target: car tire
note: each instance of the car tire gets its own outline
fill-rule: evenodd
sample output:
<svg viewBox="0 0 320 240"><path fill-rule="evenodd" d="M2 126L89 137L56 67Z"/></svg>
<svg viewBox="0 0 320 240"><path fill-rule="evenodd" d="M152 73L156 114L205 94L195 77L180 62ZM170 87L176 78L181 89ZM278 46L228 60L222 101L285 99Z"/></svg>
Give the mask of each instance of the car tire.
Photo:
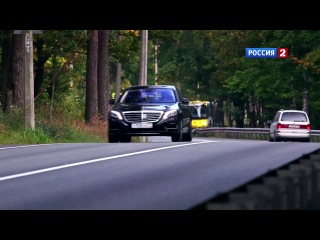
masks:
<svg viewBox="0 0 320 240"><path fill-rule="evenodd" d="M188 132L187 133L183 135L183 141L192 141L192 131L191 120L189 123Z"/></svg>
<svg viewBox="0 0 320 240"><path fill-rule="evenodd" d="M131 142L131 136L129 135L122 135L120 138L120 142L124 142L122 143L127 142Z"/></svg>
<svg viewBox="0 0 320 240"><path fill-rule="evenodd" d="M280 142L280 139L276 137L276 133L274 131L274 139L273 137L274 142Z"/></svg>
<svg viewBox="0 0 320 240"><path fill-rule="evenodd" d="M117 135L110 134L109 133L108 138L109 143L115 143L119 142L120 139L119 138Z"/></svg>
<svg viewBox="0 0 320 240"><path fill-rule="evenodd" d="M178 124L177 131L177 133L176 133L171 136L172 142L179 142L183 141L183 133L182 124L182 120L180 120Z"/></svg>

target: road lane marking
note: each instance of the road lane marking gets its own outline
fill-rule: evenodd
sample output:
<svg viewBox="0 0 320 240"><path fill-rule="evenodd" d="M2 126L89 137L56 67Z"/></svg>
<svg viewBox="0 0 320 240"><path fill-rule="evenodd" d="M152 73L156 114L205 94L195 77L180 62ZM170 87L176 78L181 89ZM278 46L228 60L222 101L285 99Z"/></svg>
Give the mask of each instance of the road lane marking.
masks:
<svg viewBox="0 0 320 240"><path fill-rule="evenodd" d="M32 175L40 173L52 171L60 169L72 167L82 165L108 160L136 155L152 152L163 150L180 147L184 147L192 145L203 144L215 142L220 142L218 141L202 141L204 142L199 142L186 144L169 146L147 150L136 152L135 152L113 156L102 158L89 160L81 162L69 164L62 165L54 167L37 170L18 174L11 175L3 177L0 177L0 181L3 181L16 178Z"/></svg>
<svg viewBox="0 0 320 240"><path fill-rule="evenodd" d="M56 144L38 144L34 145L28 145L18 146L6 147L0 148L0 150L12 149L19 148L34 147L41 146L54 145Z"/></svg>

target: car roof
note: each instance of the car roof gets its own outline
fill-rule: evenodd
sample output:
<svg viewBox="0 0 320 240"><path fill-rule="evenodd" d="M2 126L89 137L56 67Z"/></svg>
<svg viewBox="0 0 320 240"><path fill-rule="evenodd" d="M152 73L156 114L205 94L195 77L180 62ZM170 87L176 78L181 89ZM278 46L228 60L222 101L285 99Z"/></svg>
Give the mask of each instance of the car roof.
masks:
<svg viewBox="0 0 320 240"><path fill-rule="evenodd" d="M138 86L133 86L126 88L129 89L138 89L153 88L165 88L170 89L174 89L176 88L172 85L140 85Z"/></svg>
<svg viewBox="0 0 320 240"><path fill-rule="evenodd" d="M284 109L277 111L279 112L294 112L307 113L305 111L299 110L282 110Z"/></svg>

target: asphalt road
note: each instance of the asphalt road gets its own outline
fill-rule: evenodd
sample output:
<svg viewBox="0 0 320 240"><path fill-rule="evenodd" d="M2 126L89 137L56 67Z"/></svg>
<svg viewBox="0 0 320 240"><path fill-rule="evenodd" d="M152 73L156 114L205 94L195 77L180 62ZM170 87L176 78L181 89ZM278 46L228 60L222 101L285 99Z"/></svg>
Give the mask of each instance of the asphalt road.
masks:
<svg viewBox="0 0 320 240"><path fill-rule="evenodd" d="M167 137L153 138L145 143L97 143L57 144L22 146L1 146L0 151L0 210L186 210L207 199L229 190L269 171L278 168L303 155L320 149L320 143L279 142L275 143L264 141L196 138L191 142L172 143Z"/></svg>

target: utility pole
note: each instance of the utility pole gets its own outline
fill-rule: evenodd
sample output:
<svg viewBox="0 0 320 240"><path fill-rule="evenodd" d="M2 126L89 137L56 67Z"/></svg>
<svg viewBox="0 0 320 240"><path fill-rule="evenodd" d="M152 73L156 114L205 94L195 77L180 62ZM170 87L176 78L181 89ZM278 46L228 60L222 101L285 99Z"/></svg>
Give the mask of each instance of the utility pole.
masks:
<svg viewBox="0 0 320 240"><path fill-rule="evenodd" d="M24 56L25 79L25 124L26 128L27 128L31 127L33 131L35 128L35 123L34 102L34 84L33 63L33 31L31 30L24 30L23 34L25 43Z"/></svg>
<svg viewBox="0 0 320 240"><path fill-rule="evenodd" d="M34 100L34 79L33 52L33 34L42 34L44 30L15 30L14 29L13 34L21 34L23 35L24 43L24 69L25 91L25 101L24 105L25 111L25 125L26 129L31 127L33 131L35 128L35 123Z"/></svg>
<svg viewBox="0 0 320 240"><path fill-rule="evenodd" d="M148 48L148 30L141 30L141 42L140 61L139 82L138 86L139 85L147 85L147 66ZM147 137L143 136L140 137L141 142L147 142Z"/></svg>
<svg viewBox="0 0 320 240"><path fill-rule="evenodd" d="M140 63L139 80L139 84L137 85L147 85L147 66L148 48L148 30L141 30L141 44L140 59Z"/></svg>

